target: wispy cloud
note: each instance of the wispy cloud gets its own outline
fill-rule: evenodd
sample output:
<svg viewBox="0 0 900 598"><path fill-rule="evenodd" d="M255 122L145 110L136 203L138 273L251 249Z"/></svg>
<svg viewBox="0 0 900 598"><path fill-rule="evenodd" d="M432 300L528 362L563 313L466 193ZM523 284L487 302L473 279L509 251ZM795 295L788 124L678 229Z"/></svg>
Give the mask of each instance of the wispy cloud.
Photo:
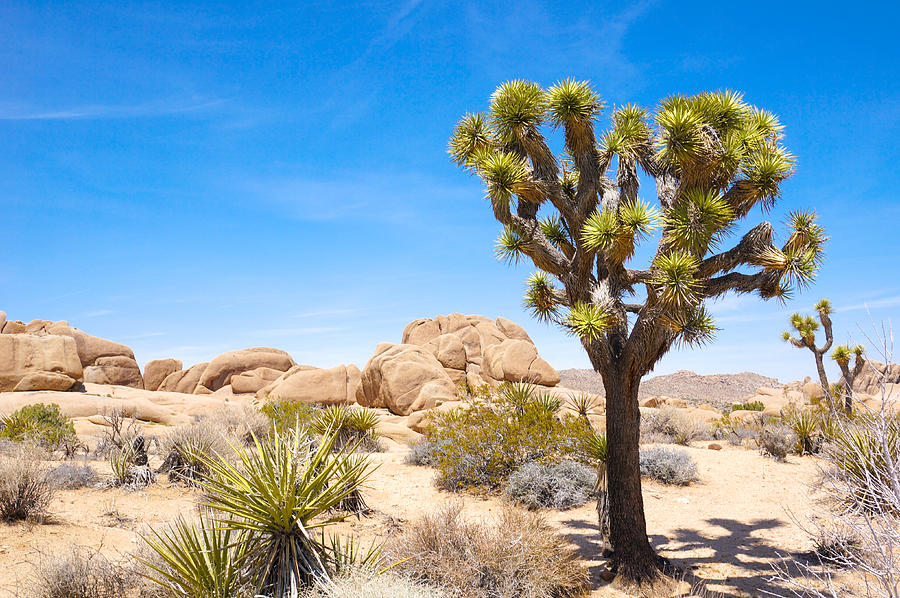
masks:
<svg viewBox="0 0 900 598"><path fill-rule="evenodd" d="M0 105L0 120L16 121L37 120L77 120L141 118L183 114L199 112L215 108L224 104L228 100L213 98L192 98L184 99L161 100L131 105L113 105L99 104L57 109L46 109L26 106Z"/></svg>
<svg viewBox="0 0 900 598"><path fill-rule="evenodd" d="M166 333L160 332L151 332L147 333L142 333L123 337L119 337L119 340L124 341L130 341L139 340L164 336L166 335Z"/></svg>
<svg viewBox="0 0 900 598"><path fill-rule="evenodd" d="M105 309L99 309L101 310L96 310L84 313L80 316L83 318L91 318L100 317L117 313L113 310Z"/></svg>
<svg viewBox="0 0 900 598"><path fill-rule="evenodd" d="M900 295L895 295L893 296L883 297L879 299L868 300L863 302L836 308L835 312L842 312L884 308L900 306Z"/></svg>

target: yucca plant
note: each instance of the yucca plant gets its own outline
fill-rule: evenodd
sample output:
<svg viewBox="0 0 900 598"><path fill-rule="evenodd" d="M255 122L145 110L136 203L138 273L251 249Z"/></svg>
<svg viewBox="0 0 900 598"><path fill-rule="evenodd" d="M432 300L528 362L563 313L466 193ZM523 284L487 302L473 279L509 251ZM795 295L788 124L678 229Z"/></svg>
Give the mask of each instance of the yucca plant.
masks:
<svg viewBox="0 0 900 598"><path fill-rule="evenodd" d="M252 595L245 562L251 545L245 532L236 530L212 520L208 514L200 517L198 523L190 523L180 516L169 527L158 530L152 529L143 539L152 552L153 558L139 558L147 569L145 577L166 590L170 595L182 598L248 598Z"/></svg>
<svg viewBox="0 0 900 598"><path fill-rule="evenodd" d="M335 448L340 450L349 445L369 451L379 450L378 437L375 429L379 422L378 412L368 408L354 409L341 405L327 407L319 412L312 422L311 429L318 434L324 434L330 430L336 434Z"/></svg>
<svg viewBox="0 0 900 598"><path fill-rule="evenodd" d="M850 488L853 495L845 498L847 503L877 512L888 504L896 504L896 501L885 501L879 496L873 494L873 489L891 488L896 494L897 490L892 485L897 475L896 468L900 467L900 420L895 416L889 418L883 415L866 413L858 415L854 420L843 420L832 433L828 449L828 456L846 485Z"/></svg>
<svg viewBox="0 0 900 598"><path fill-rule="evenodd" d="M606 388L610 483L611 533L616 571L629 581L650 581L658 575L656 556L647 538L638 465L639 381L673 345L700 346L712 339L717 329L703 302L732 293L754 293L765 299L784 299L811 283L822 260L826 238L812 211L791 214L787 242L776 247L772 224L761 221L730 247L721 248L754 207L771 208L780 196L782 183L794 172L794 159L784 147L782 127L775 115L748 104L739 93L727 91L668 96L653 110L629 104L614 108L608 128L598 124L604 104L589 82L565 79L546 89L533 82L518 80L502 83L491 97L486 113L465 114L452 133L448 149L453 162L483 180L493 215L502 228L497 255L514 263L529 259L539 271L527 278L524 304L540 321L554 323L578 337ZM651 179L657 202L640 194L641 172ZM549 130L558 130L564 149L559 156L551 148ZM653 239L655 247L638 253L637 245ZM633 264L638 254L655 256L645 264Z"/></svg>
<svg viewBox="0 0 900 598"><path fill-rule="evenodd" d="M383 561L383 545L373 540L365 548L357 537L342 537L335 535L326 537L323 531L319 542L325 549L325 559L335 575L339 576L347 574L355 570L377 571Z"/></svg>
<svg viewBox="0 0 900 598"><path fill-rule="evenodd" d="M602 401L595 395L588 393L578 393L570 397L570 403L579 416L587 418L593 411L595 409L602 406Z"/></svg>
<svg viewBox="0 0 900 598"><path fill-rule="evenodd" d="M368 459L352 457L353 446L334 454L337 433L328 429L315 446L306 430L276 430L264 442L254 436L254 447L233 446L238 463L208 456L201 457L211 473L199 482L206 495L201 503L219 513L217 525L244 534L248 545L245 559L257 592L266 592L279 598L296 595L301 587L314 584L330 586L330 573L322 557L325 547L309 533L312 529L325 526L341 518L330 518L312 523L312 519L334 509L364 483L371 471Z"/></svg>
<svg viewBox="0 0 900 598"><path fill-rule="evenodd" d="M337 470L337 476L346 482L354 486L353 490L336 504L335 510L352 514L358 517L369 514L373 511L366 503L361 492L362 480L356 479L366 474L367 469L364 465L368 457L353 453L339 463Z"/></svg>
<svg viewBox="0 0 900 598"><path fill-rule="evenodd" d="M597 475L596 491L598 498L597 504L598 522L602 545L605 550L609 542L610 526L609 496L607 471L608 451L607 435L596 433L590 439L588 445L588 456L594 464Z"/></svg>
<svg viewBox="0 0 900 598"><path fill-rule="evenodd" d="M811 454L816 452L816 445L815 438L820 425L820 420L810 409L801 409L792 414L789 419L789 424L796 435L797 441L796 451L801 458L805 454Z"/></svg>

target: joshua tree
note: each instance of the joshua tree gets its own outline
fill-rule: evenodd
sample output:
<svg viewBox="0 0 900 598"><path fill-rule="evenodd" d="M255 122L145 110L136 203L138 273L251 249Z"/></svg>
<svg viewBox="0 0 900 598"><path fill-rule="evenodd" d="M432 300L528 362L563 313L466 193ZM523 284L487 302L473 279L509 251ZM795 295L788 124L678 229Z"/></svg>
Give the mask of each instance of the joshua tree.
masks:
<svg viewBox="0 0 900 598"><path fill-rule="evenodd" d="M539 270L526 281L525 304L539 319L557 324L578 336L595 370L601 374L607 398L608 474L613 565L622 578L640 582L657 578L659 561L647 538L639 468L639 424L638 391L640 380L674 344L701 345L717 330L703 302L731 293L756 293L764 299L787 297L793 287L812 283L822 258L825 235L812 212L791 213L789 238L780 248L772 243L773 226L765 221L747 231L732 248L717 253L718 248L755 206L770 208L779 196L781 183L793 173L794 159L780 144L782 127L775 115L746 104L738 93L716 92L687 97L675 94L663 100L653 113L630 104L613 109L610 128L598 135L594 126L605 106L587 82L562 81L546 90L532 82L516 80L502 84L490 98L489 112L464 115L449 141L449 152L457 164L484 180L494 217L504 226L496 245L498 256L516 261L527 256ZM654 182L659 209L639 198L639 167ZM653 251L644 267L632 267L638 242L653 236ZM566 154L560 159L550 149L544 129L561 129Z"/></svg>
<svg viewBox="0 0 900 598"><path fill-rule="evenodd" d="M843 386L834 390L829 383L824 365L824 357L833 344L833 326L830 316L834 311L828 299L822 299L816 304L815 308L825 334L825 343L820 347L816 346L816 333L820 325L811 315L803 316L795 312L790 319L790 325L799 336L794 336L788 331L782 332L782 338L799 348L807 348L813 353L819 378L825 397L829 404L833 404L835 394L839 394L843 400L844 408L848 414L852 411L852 386L855 378L863 368L865 361L863 357L864 347L860 344L852 348L847 345L836 346L831 355L832 359L837 363L843 375ZM852 371L849 366L852 355L856 357Z"/></svg>

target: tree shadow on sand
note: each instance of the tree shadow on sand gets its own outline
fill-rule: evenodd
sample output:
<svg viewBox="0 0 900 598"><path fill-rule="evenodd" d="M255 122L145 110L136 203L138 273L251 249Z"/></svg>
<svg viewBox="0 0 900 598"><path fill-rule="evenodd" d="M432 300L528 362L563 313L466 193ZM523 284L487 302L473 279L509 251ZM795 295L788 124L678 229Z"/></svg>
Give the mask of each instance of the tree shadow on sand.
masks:
<svg viewBox="0 0 900 598"><path fill-rule="evenodd" d="M774 572L771 566L783 557L796 557L759 534L763 532L786 526L785 522L774 519L760 519L748 522L722 518L712 518L705 521L706 525L703 530L679 528L669 537L650 535L651 542L656 549L684 571L684 581L695 588L709 587L706 595L717 598L740 598L763 595L764 590L775 591L770 581ZM589 521L571 519L561 523L565 538L576 546L579 554L592 564L589 568L593 588L602 587L608 583L601 578L601 573L607 570L606 560L600 557L602 549L596 525ZM696 574L702 570L702 577ZM692 595L688 593L679 596Z"/></svg>

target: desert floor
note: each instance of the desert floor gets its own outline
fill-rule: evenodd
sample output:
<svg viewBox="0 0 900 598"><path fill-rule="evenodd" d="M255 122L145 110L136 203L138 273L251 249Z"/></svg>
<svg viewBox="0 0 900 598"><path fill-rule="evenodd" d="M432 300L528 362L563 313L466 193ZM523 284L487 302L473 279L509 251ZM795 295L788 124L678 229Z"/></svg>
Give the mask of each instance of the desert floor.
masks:
<svg viewBox="0 0 900 598"><path fill-rule="evenodd" d="M687 449L697 461L702 481L689 487L669 487L645 480L644 491L649 533L656 549L686 571L691 584L704 584L712 597L758 596L768 585L772 565L780 556L810 551L812 543L800 527L811 512L810 488L817 471L815 459L791 457L787 463L778 463L751 450L727 446L721 451L708 450L703 443ZM98 548L109 557L123 557L140 546L140 534L149 527L171 521L180 513L191 515L200 493L184 486L170 483L163 477L146 490L88 489L60 492L51 508L53 521L42 524L0 524L0 597L17 596L35 564L45 555L60 553L72 544ZM334 529L357 535L363 539L384 538L407 522L450 501L462 501L464 513L473 518L489 517L504 506L501 497L484 498L443 492L433 486L434 470L402 463L408 448L385 439L386 452L371 455L379 466L369 481L365 497L374 514L360 520L351 518ZM600 574L607 568L598 555L595 506L591 503L575 510L544 512L587 560L596 589L591 595L601 597L626 595L603 581ZM109 471L104 462L91 462L99 472ZM690 591L680 591L673 595L688 596Z"/></svg>

